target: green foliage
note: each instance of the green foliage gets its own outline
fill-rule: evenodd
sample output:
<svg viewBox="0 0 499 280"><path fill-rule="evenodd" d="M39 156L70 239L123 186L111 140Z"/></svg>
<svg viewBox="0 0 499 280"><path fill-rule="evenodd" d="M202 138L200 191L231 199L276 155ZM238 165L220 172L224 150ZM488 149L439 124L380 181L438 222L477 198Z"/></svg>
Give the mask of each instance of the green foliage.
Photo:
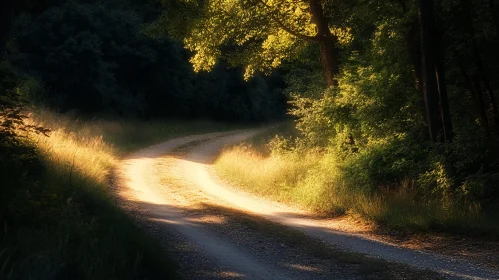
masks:
<svg viewBox="0 0 499 280"><path fill-rule="evenodd" d="M171 74L174 70L170 68L181 61L175 54L175 48L171 49L172 54L160 52L162 42L153 41L140 33L139 28L143 21L140 14L109 4L94 5L71 2L62 6L51 8L35 19L25 16L18 20L15 32L18 53L11 59L23 72L36 77L44 83L48 90L45 97L48 104L64 111L77 109L85 113L93 113L104 110L131 115L136 115L144 110L144 101L137 88L151 95L157 94L158 82L165 83L173 81L182 83L181 74ZM158 79L151 79L150 74L154 71L162 71L170 74ZM160 65L164 65L161 69L156 69ZM171 60L172 56L178 60Z"/></svg>
<svg viewBox="0 0 499 280"><path fill-rule="evenodd" d="M25 133L48 133L47 129L34 125L29 124L25 122L26 116L23 111L26 104L21 94L22 90L18 85L21 82L15 74L8 63L2 61L0 64L0 162L0 178L2 178L2 186L0 190L0 195L1 213L4 214L8 205L9 198L16 188L36 183L37 176L40 172L41 167L38 161L37 155L34 149L27 141L25 137Z"/></svg>
<svg viewBox="0 0 499 280"><path fill-rule="evenodd" d="M179 43L165 37L150 38L143 30L147 21L158 17L151 4L139 4L127 1L107 1L100 3L80 3L71 1L66 4L49 9L36 18L26 15L18 18L8 53L9 60L23 77L40 81L47 89L29 97L34 101L64 112L72 110L85 114L118 114L128 116L167 117L195 117L252 121L268 120L283 117L285 102L278 76L266 78L258 76L247 83L242 79L241 69L228 69L221 62L214 73L196 75L188 61L188 56Z"/></svg>
<svg viewBox="0 0 499 280"><path fill-rule="evenodd" d="M301 136L289 138L276 138L270 142L271 156L292 161L306 155L319 162L311 165L268 163L276 169L267 178L283 180L287 194L305 197L308 191L317 195L306 203L345 210L351 199L336 199L348 195L365 202L358 204L356 210L367 216L401 225L407 214L387 215L391 206L395 211L412 200L409 223L419 226L459 221L457 210L461 205L467 218L493 211L499 200L499 111L497 102L498 80L499 9L493 1L471 0L449 0L435 1L437 24L443 34L442 49L437 53L444 61L454 136L452 142L434 143L428 139L428 122L439 117L426 115L421 65L420 28L418 20L418 1L321 1L324 19L334 40L334 54L341 66L337 88L327 88L319 55L329 54L325 48L307 42L326 42L317 39L319 25L305 2L288 1L184 0L145 4L137 0L110 1L63 1L49 9L45 9L53 1L40 1L41 9L20 9L35 13L21 16L15 25L7 51L9 73L4 75L1 101L3 129L0 140L12 139L14 128L32 129L23 125L21 110L22 98L63 111L78 111L84 115L115 114L131 116L209 118L224 120L262 121L283 118L287 96L291 96L291 111ZM11 154L18 159L24 159L23 151L13 149ZM279 170L286 170L291 180L279 175ZM428 206L429 212L421 212L416 208ZM303 174L296 169L308 169ZM25 150L27 160L31 152ZM3 147L18 147L10 144Z"/></svg>
<svg viewBox="0 0 499 280"><path fill-rule="evenodd" d="M319 63L310 60L318 50L309 47L294 64L300 68L290 70L287 79L290 86L287 90L293 96L291 113L297 118L297 127L301 132L301 136L290 149L284 140L273 140L274 151L280 152L284 148L300 153L319 150L334 163L326 160L323 167L312 168L315 178L320 178L323 172L329 172L329 179L310 180L319 185L329 185L333 194L340 188L365 195L367 200L391 201L389 195L395 199L400 192L410 193L407 199L415 201L413 206L440 205L427 213L412 213L423 221L435 220L439 227L457 222L459 214L484 217L495 208L499 199L497 187L499 170L497 158L498 139L494 101L498 85L489 78L498 75L493 62L499 57L489 49L497 44L496 27L492 15L498 12L482 1L464 1L470 5L466 11L463 1L442 2L438 12L450 33L446 33L447 75L455 136L452 143L442 144L428 143L420 80L415 62L418 58L417 6L415 2L384 3L372 1L365 5L345 5L342 15L331 12L332 20L345 19L345 27L350 27L354 42L342 49L342 66L338 89L321 89ZM404 212L393 216L390 223L403 226ZM398 211L397 202L389 202L386 211ZM473 17L469 22L459 20L456 15ZM391 216L378 213L376 219ZM358 211L367 213L365 208L360 207Z"/></svg>
<svg viewBox="0 0 499 280"><path fill-rule="evenodd" d="M336 215L341 214L353 214L356 220L360 217L391 229L417 231L442 231L462 234L494 237L499 231L497 223L497 212L484 210L479 203L462 201L449 196L443 196L454 179L446 168L445 157L428 156L429 150L423 143L414 142L410 139L399 139L387 145L372 146L345 159L333 152L303 146L301 138L295 144L290 136L295 134L290 130L279 130L271 129L263 135L250 140L246 143L226 149L215 163L215 169L223 176L245 190L283 202L294 204L322 214ZM492 178L488 175L476 179ZM270 154L266 151L269 147L273 150Z"/></svg>
<svg viewBox="0 0 499 280"><path fill-rule="evenodd" d="M424 147L407 139L396 139L386 144L373 145L350 157L342 164L342 177L348 184L350 188L368 192L374 192L380 189L396 189L403 185L404 181L416 178L423 169L426 160L424 157Z"/></svg>
<svg viewBox="0 0 499 280"><path fill-rule="evenodd" d="M274 1L205 1L195 6L191 1L179 1L178 7L168 3L171 1L164 1L166 14L181 13L184 7L196 7L197 13L186 18L163 23L175 30L177 25L189 27L181 29L186 33L182 34L186 47L195 53L191 60L196 71L212 69L223 54L222 50L227 47L230 51L228 56L231 62L245 66L245 77L249 78L256 73L278 67L283 61L293 55L303 44L298 38L286 31L273 19L278 18L285 25L299 33L310 35L315 35L310 15L307 11L308 7L306 3L287 1L282 1L278 3ZM246 46L241 48L236 46Z"/></svg>

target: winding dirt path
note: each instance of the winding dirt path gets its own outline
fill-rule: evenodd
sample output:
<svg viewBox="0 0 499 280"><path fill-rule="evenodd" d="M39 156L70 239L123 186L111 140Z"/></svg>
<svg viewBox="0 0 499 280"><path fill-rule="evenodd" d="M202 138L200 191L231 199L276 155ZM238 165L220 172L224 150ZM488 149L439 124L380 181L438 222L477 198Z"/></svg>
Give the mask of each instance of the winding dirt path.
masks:
<svg viewBox="0 0 499 280"><path fill-rule="evenodd" d="M184 258L182 277L189 279L377 279L391 275L393 279L438 279L434 274L419 274L411 269L400 268L394 263L403 263L419 270L432 270L447 279L499 279L499 272L478 266L460 259L401 248L389 243L371 239L364 235L348 233L331 229L326 221L317 219L305 212L244 193L221 183L211 171L210 165L224 146L242 141L257 134L263 130L245 130L232 132L197 135L172 140L138 151L122 161L119 170L122 180L120 192L125 208L134 213L150 228L152 233L165 242L165 250L178 252L179 258ZM324 246L362 254L391 262L396 273L391 274L386 271L359 273L360 265L339 263L304 252L305 250L231 219L220 207L237 210L278 223L322 242ZM384 264L383 270L391 266ZM205 205L218 205L210 208Z"/></svg>

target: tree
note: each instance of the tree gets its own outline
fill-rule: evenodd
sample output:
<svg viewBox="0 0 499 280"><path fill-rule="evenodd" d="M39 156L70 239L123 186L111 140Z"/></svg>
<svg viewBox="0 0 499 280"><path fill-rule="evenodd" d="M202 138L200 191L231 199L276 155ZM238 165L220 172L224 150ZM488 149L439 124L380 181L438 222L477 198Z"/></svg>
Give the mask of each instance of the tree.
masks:
<svg viewBox="0 0 499 280"><path fill-rule="evenodd" d="M421 45L422 67L421 67L423 83L423 89L427 121L430 138L433 142L437 141L439 135L443 134L444 141L449 142L452 140L452 128L447 90L443 49L441 45L441 37L436 20L434 8L435 5L434 0L420 0L419 13L420 25Z"/></svg>
<svg viewBox="0 0 499 280"><path fill-rule="evenodd" d="M348 37L348 31L330 25L323 7L324 1L318 0L301 1L251 0L240 1L236 0L223 1L219 0L209 0L194 4L187 0L183 5L173 4L169 1L165 1L165 18L169 18L169 32L183 37L187 48L195 53L191 60L194 65L196 71L212 69L218 59L224 54L229 62L246 66L244 77L248 78L258 72L267 72L281 65L284 60L294 57L308 43L320 45L320 59L329 86L338 86L339 65L337 51L339 43ZM190 11L186 17L180 18L174 15L180 10ZM196 12L201 16L192 16Z"/></svg>

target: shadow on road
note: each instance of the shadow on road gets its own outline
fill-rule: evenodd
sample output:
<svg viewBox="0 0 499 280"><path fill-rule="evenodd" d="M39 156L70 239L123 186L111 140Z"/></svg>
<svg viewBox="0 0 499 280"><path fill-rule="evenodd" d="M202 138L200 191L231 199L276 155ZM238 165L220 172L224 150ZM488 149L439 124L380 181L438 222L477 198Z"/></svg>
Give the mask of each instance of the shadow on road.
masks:
<svg viewBox="0 0 499 280"><path fill-rule="evenodd" d="M387 262L380 259L368 257L361 254L347 252L327 246L321 241L314 239L299 231L291 229L255 215L227 207L204 203L191 208L180 208L176 206L161 204L153 204L135 201L128 201L142 218L140 222L145 224L157 238L165 239L167 249L175 258L185 262L180 273L191 279L260 279L262 272L269 271L262 279L443 279L434 273L427 271L416 270L404 265Z"/></svg>

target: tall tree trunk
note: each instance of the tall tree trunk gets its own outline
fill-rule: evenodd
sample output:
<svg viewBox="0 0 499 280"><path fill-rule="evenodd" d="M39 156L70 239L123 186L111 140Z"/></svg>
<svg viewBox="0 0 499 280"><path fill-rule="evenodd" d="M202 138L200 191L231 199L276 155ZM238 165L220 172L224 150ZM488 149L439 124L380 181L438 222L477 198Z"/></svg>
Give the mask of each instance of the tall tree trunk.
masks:
<svg viewBox="0 0 499 280"><path fill-rule="evenodd" d="M453 134L449 104L447 93L447 85L445 75L445 66L444 53L441 41L441 33L439 32L435 14L434 0L419 0L419 14L421 45L422 69L423 88L427 121L430 139L434 142L438 141L442 135L441 140L448 142L452 141Z"/></svg>
<svg viewBox="0 0 499 280"><path fill-rule="evenodd" d="M435 36L432 36L434 24L434 13L433 0L420 0L419 15L420 24L422 68L423 88L427 122L431 141L436 142L440 133L442 132L442 125L439 107L439 98L437 82L435 71L435 46L433 40Z"/></svg>
<svg viewBox="0 0 499 280"><path fill-rule="evenodd" d="M425 111L424 88L422 73L422 65L420 36L419 23L417 19L413 21L408 23L406 26L407 33L405 35L405 39L406 49L408 53L412 66L413 70L414 88L419 94L418 105L421 109L421 111ZM424 121L427 126L427 120L424 116Z"/></svg>
<svg viewBox="0 0 499 280"><path fill-rule="evenodd" d="M490 102L490 106L491 105L495 123L497 133L499 133L499 108L498 108L494 92L490 84L487 80L484 80L485 85L487 90ZM483 78L485 76L482 76L482 80Z"/></svg>
<svg viewBox="0 0 499 280"><path fill-rule="evenodd" d="M326 79L329 86L336 87L338 86L338 82L337 77L339 73L338 61L335 52L336 51L335 46L334 38L332 36L328 36L323 39L320 43L321 61L326 75Z"/></svg>
<svg viewBox="0 0 499 280"><path fill-rule="evenodd" d="M405 28L407 31L404 36L405 40L405 46L410 60L412 64L413 71L414 87L420 94L421 98L420 103L423 110L424 110L423 89L423 85L421 69L421 57L420 36L419 23L417 19L414 19L406 23ZM400 6L404 15L408 12L406 5L404 1L397 1Z"/></svg>
<svg viewBox="0 0 499 280"><path fill-rule="evenodd" d="M434 50L436 54L435 59L435 71L437 84L439 95L439 101L442 120L442 127L444 139L445 142L451 142L453 137L453 130L451 118L450 108L448 99L447 88L446 74L445 61L445 54L444 47L442 41L442 33L438 28L439 24L434 20L435 25L434 34L435 49Z"/></svg>
<svg viewBox="0 0 499 280"><path fill-rule="evenodd" d="M328 24L327 19L324 14L322 6L320 0L310 0L310 12L312 16L313 20L317 27L317 38L319 42L320 46L321 58L321 62L323 66L327 81L328 85L332 87L338 86L338 82L337 77L339 73L339 62L337 58L336 47L336 43L337 39L330 31Z"/></svg>
<svg viewBox="0 0 499 280"><path fill-rule="evenodd" d="M485 103L484 99L483 101L482 85L478 76L474 76L474 86L476 93L476 102L479 107L480 121L485 133L486 141L491 153L490 156L492 160L496 159L498 155L497 143L495 142L491 132L490 125L487 114Z"/></svg>
<svg viewBox="0 0 499 280"><path fill-rule="evenodd" d="M483 63L481 51L479 47L478 43L476 39L476 34L475 27L472 20L473 16L472 12L473 10L473 2L468 0L469 1L462 1L462 8L465 13L465 18L468 20L465 22L464 29L466 30L467 34L466 34L470 41L474 63L476 66L476 78L478 83L481 81L487 93L490 104L490 108L492 108L492 112L495 126L498 134L499 132L499 110L495 96L495 94ZM489 7L493 16L493 20L496 27L497 32L499 32L499 28L494 4L494 0L489 0ZM479 83L478 87L482 87Z"/></svg>
<svg viewBox="0 0 499 280"><path fill-rule="evenodd" d="M476 101L475 101L478 107L481 122L485 132L487 140L490 145L491 141L490 124L489 124L485 103L483 99L483 95L481 85L479 78L475 75L474 80L475 97Z"/></svg>
<svg viewBox="0 0 499 280"><path fill-rule="evenodd" d="M405 36L405 41L407 50L412 64L413 70L414 86L416 90L420 93L421 99L424 94L423 90L422 65L421 60L422 62L421 53L420 40L417 38L420 38L420 33L418 29L419 28L417 20L407 25L408 32ZM424 102L422 99L422 105Z"/></svg>
<svg viewBox="0 0 499 280"><path fill-rule="evenodd" d="M475 63L477 67L478 73L483 83L488 94L489 100L493 115L496 128L499 134L499 111L494 92L491 86L484 67L483 64L480 51L478 44L476 40L473 25L472 28L472 35L473 37L472 42L473 52L475 60Z"/></svg>
<svg viewBox="0 0 499 280"><path fill-rule="evenodd" d="M480 84L475 77L475 81L472 81L463 63L459 60L458 64L466 86L470 92L475 104L479 114L480 118L480 123L485 133L488 142L490 143L491 138L490 127L487 114L483 100Z"/></svg>

